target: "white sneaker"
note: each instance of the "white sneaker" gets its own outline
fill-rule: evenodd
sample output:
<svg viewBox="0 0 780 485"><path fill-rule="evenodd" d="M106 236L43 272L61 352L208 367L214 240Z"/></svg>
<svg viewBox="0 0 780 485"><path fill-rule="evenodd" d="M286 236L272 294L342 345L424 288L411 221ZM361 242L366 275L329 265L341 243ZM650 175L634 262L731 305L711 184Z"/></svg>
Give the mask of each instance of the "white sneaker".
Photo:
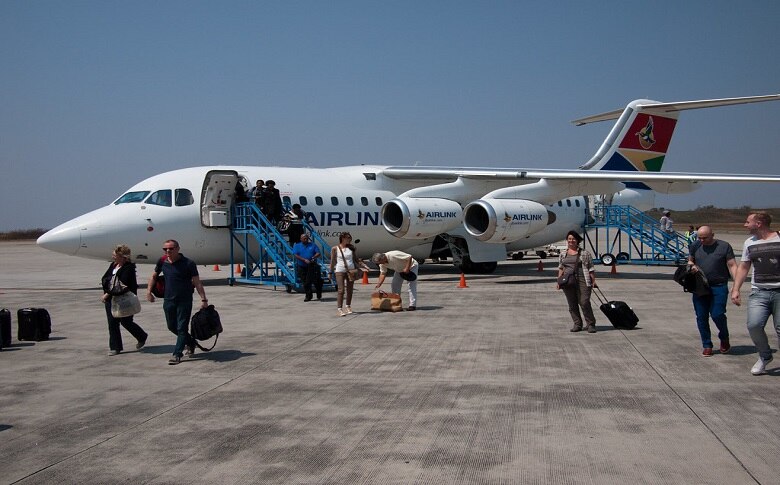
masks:
<svg viewBox="0 0 780 485"><path fill-rule="evenodd" d="M346 306L345 308L346 314L352 314L353 312L353 311L350 306Z"/></svg>
<svg viewBox="0 0 780 485"><path fill-rule="evenodd" d="M338 308L338 315L339 317L343 317L347 315L341 308Z"/></svg>
<svg viewBox="0 0 780 485"><path fill-rule="evenodd" d="M752 368L751 371L752 375L758 376L766 373L766 366L768 362L759 357L759 358Z"/></svg>

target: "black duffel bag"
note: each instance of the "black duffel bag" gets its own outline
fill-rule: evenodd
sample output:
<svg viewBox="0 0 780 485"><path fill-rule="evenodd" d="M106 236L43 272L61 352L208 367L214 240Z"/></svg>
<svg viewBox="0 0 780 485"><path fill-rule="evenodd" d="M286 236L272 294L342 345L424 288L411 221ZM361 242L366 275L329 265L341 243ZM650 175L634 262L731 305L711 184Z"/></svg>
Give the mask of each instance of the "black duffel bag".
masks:
<svg viewBox="0 0 780 485"><path fill-rule="evenodd" d="M204 351L209 351L214 348L217 342L219 334L223 332L220 316L213 305L209 305L207 308L201 309L192 316L191 323L191 335L196 341L195 343L198 348ZM216 336L216 338L212 346L208 349L201 346L197 341L207 340Z"/></svg>

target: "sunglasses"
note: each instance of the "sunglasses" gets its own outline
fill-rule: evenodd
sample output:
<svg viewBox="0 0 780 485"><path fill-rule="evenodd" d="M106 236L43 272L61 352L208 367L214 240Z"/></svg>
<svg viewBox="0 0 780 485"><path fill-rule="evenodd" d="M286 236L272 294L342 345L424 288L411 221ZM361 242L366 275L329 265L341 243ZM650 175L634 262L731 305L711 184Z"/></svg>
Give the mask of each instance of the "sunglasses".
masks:
<svg viewBox="0 0 780 485"><path fill-rule="evenodd" d="M162 248L162 250L166 252L169 251L173 251L177 249L176 247L170 248L164 248L166 247Z"/></svg>

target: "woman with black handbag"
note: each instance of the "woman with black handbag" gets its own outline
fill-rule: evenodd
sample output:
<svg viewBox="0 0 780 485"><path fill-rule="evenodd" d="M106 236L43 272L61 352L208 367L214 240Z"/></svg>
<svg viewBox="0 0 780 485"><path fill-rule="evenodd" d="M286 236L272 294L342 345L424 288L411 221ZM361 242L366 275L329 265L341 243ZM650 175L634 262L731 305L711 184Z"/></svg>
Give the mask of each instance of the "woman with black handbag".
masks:
<svg viewBox="0 0 780 485"><path fill-rule="evenodd" d="M136 349L140 350L145 345L148 335L133 319L133 315L115 317L112 311L112 299L121 295L126 295L137 300L137 292L138 286L136 278L136 265L130 261L131 251L127 245L119 245L114 250L112 254L113 263L109 265L101 280L102 287L104 292L100 300L104 302L107 316L109 333L109 356L114 356L123 351L123 344L120 329L120 325L130 332L137 340Z"/></svg>
<svg viewBox="0 0 780 485"><path fill-rule="evenodd" d="M585 329L588 333L596 333L596 322L591 303L591 292L595 284L595 273L591 254L587 251L579 248L583 238L574 230L568 232L566 237L567 249L561 253L559 260L558 273L556 288L562 290L566 298L573 325L570 332L578 332L583 330L583 317L586 324ZM579 313L582 308L582 315Z"/></svg>

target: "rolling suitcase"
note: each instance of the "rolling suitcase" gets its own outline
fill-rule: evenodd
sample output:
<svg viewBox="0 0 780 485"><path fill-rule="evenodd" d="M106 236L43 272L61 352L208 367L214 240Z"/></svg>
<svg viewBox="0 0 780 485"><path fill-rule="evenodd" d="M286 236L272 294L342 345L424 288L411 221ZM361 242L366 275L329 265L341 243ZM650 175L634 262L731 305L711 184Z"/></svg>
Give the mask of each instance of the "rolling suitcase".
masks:
<svg viewBox="0 0 780 485"><path fill-rule="evenodd" d="M4 309L0 309L0 349L11 346L12 336L11 332L12 330L11 317L11 313L8 309L2 308Z"/></svg>
<svg viewBox="0 0 780 485"><path fill-rule="evenodd" d="M623 301L608 301L599 287L595 287L594 292L601 304L600 309L608 319L613 326L618 329L631 329L635 328L638 322L638 318L633 310Z"/></svg>
<svg viewBox="0 0 780 485"><path fill-rule="evenodd" d="M29 340L39 341L48 340L51 331L51 323L49 314L47 310L42 308L24 308L18 310L17 314L18 320L18 341Z"/></svg>

